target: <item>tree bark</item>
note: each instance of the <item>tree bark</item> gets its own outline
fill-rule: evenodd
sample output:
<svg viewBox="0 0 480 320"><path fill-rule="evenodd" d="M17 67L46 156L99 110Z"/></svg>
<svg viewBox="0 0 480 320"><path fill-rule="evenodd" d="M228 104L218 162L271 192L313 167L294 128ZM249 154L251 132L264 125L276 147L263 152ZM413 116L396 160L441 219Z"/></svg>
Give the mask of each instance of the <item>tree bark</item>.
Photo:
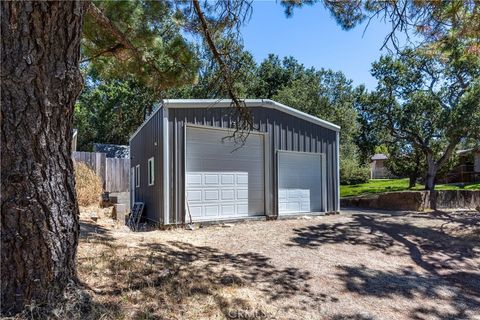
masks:
<svg viewBox="0 0 480 320"><path fill-rule="evenodd" d="M420 168L420 156L416 151L414 154L415 160L415 164L414 168L409 177L409 189L411 189L415 187L419 176Z"/></svg>
<svg viewBox="0 0 480 320"><path fill-rule="evenodd" d="M415 187L416 185L417 177L418 177L416 173L414 173L409 176L409 189L411 189Z"/></svg>
<svg viewBox="0 0 480 320"><path fill-rule="evenodd" d="M434 158L433 153L429 151L429 152L426 153L427 169L425 185L425 189L430 191L434 191L435 185L435 179L437 172L438 168Z"/></svg>
<svg viewBox="0 0 480 320"><path fill-rule="evenodd" d="M437 195L435 191L435 178L437 174L438 167L432 152L427 150L426 154L427 162L427 175L425 179L425 190L426 190L430 191L429 199L430 205L430 209L437 210Z"/></svg>
<svg viewBox="0 0 480 320"><path fill-rule="evenodd" d="M50 2L1 2L1 157L1 296L2 314L18 313L27 305L45 305L56 301L62 294L67 284L76 277L76 250L78 242L79 224L71 150L73 106L82 88L82 77L78 66L80 55L80 43L85 3L80 1Z"/></svg>

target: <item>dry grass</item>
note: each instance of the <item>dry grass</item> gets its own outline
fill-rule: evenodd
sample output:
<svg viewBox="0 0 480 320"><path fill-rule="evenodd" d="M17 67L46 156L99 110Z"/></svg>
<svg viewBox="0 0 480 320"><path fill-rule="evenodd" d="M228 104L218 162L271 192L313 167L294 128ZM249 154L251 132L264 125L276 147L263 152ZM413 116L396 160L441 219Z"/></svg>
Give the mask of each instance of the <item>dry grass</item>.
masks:
<svg viewBox="0 0 480 320"><path fill-rule="evenodd" d="M91 294L91 307L82 317L94 319L479 319L480 311L480 239L474 236L479 234L479 215L470 212L451 214L412 214L399 216L354 214L296 220L241 223L229 228L216 226L190 231L183 230L157 231L133 233L104 217L95 224L86 218L82 219L82 236L78 253L79 276Z"/></svg>
<svg viewBox="0 0 480 320"><path fill-rule="evenodd" d="M76 187L77 199L80 206L88 206L98 204L103 190L101 178L97 176L93 170L84 163L80 162L75 162L75 173Z"/></svg>
<svg viewBox="0 0 480 320"><path fill-rule="evenodd" d="M67 291L69 303L61 305L55 311L59 319L330 319L409 319L480 319L480 239L474 236L480 233L480 214L472 212L417 214L379 214L347 212L341 215L292 220L240 223L230 227L212 226L191 231L176 229L166 231L132 232L111 220L108 210L98 211L100 219L95 223L89 218L92 207L81 212L81 237L78 254L78 273L84 289Z"/></svg>

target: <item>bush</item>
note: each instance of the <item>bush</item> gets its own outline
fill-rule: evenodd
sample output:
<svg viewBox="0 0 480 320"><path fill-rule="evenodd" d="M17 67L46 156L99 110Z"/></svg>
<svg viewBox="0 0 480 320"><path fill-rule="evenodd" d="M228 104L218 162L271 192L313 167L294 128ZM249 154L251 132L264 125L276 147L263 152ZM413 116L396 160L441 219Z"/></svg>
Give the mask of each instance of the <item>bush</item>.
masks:
<svg viewBox="0 0 480 320"><path fill-rule="evenodd" d="M348 159L346 160L342 160L340 166L340 181L342 185L347 185L365 183L369 181L370 177L370 169L367 167L358 165L355 161Z"/></svg>
<svg viewBox="0 0 480 320"><path fill-rule="evenodd" d="M75 171L76 189L78 204L81 206L87 206L99 203L100 198L103 191L101 178L97 176L95 172L88 166L84 163L80 162L75 162L74 165Z"/></svg>

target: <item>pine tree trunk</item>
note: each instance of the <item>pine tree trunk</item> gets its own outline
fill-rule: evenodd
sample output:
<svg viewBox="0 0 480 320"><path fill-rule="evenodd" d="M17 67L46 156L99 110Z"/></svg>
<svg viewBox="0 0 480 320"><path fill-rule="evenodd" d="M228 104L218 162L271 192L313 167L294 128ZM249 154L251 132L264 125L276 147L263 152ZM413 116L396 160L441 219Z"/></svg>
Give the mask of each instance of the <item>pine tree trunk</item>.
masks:
<svg viewBox="0 0 480 320"><path fill-rule="evenodd" d="M74 185L73 164L71 158L71 146L73 107L76 99L82 88L82 78L78 66L80 54L80 43L84 9L84 3L79 1L59 2L1 2L1 158L1 302L3 314L20 312L27 304L43 305L51 303L60 297L65 287L76 275L75 268L79 229L78 210Z"/></svg>

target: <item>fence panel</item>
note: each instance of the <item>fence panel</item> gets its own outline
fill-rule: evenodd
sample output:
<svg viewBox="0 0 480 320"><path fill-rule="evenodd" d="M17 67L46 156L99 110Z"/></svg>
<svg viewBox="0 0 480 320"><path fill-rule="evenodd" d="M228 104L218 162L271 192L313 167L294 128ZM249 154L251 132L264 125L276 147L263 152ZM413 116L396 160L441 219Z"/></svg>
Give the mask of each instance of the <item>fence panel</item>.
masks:
<svg viewBox="0 0 480 320"><path fill-rule="evenodd" d="M130 159L116 158L106 158L106 153L92 152L84 152L74 151L71 157L76 161L86 163L102 180L104 190L111 192L129 192L129 175Z"/></svg>
<svg viewBox="0 0 480 320"><path fill-rule="evenodd" d="M73 159L78 162L82 162L86 164L102 179L103 188L105 189L106 185L105 184L105 164L106 154L104 153L85 152L75 151L72 155Z"/></svg>
<svg viewBox="0 0 480 320"><path fill-rule="evenodd" d="M129 172L130 160L121 158L106 158L106 190L113 192L125 192L129 191Z"/></svg>

